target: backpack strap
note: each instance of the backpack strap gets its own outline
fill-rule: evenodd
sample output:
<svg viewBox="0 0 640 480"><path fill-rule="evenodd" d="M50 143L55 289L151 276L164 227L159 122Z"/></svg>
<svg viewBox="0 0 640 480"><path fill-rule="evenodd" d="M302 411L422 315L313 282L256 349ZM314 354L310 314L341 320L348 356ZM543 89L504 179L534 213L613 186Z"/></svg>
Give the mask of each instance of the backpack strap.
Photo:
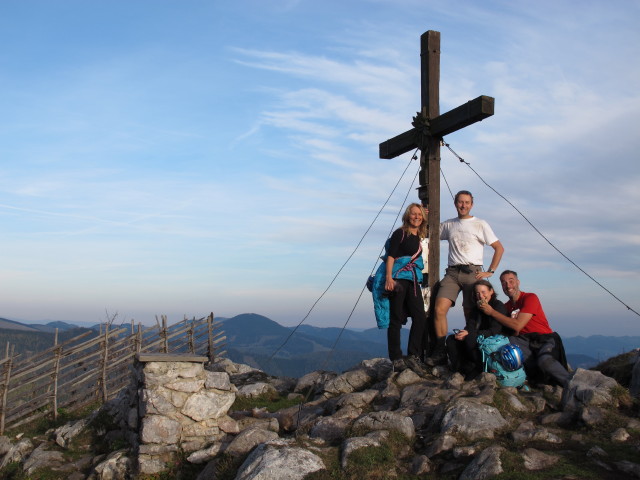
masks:
<svg viewBox="0 0 640 480"><path fill-rule="evenodd" d="M419 241L417 252L412 256L410 261L405 265L396 271L393 277L396 277L400 272L405 271L410 271L412 275L413 279L414 291L414 295L418 296L417 289L418 284L416 271L417 267L415 263L416 259L421 256L422 252L422 246ZM404 229L403 231L403 239L404 237Z"/></svg>

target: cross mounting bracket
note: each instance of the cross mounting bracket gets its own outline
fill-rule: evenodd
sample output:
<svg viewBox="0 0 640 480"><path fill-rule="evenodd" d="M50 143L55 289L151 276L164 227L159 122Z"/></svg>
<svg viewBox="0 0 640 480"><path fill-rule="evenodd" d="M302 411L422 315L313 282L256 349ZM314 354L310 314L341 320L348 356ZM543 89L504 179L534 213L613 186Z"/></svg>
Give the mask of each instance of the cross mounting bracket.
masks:
<svg viewBox="0 0 640 480"><path fill-rule="evenodd" d="M413 117L412 125L414 128L414 132L417 146L420 150L424 150L429 136L430 138L431 123L428 117L425 113L421 112L417 112L416 116Z"/></svg>

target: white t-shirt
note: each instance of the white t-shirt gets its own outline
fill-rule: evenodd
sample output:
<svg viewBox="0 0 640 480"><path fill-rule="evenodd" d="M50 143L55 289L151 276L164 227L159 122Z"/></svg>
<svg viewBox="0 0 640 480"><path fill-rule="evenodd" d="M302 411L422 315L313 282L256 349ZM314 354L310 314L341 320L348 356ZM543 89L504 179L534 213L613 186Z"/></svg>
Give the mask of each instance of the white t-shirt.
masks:
<svg viewBox="0 0 640 480"><path fill-rule="evenodd" d="M429 242L429 238L427 237L421 240L422 251L422 255L424 267L422 271L424 273L428 273L428 264Z"/></svg>
<svg viewBox="0 0 640 480"><path fill-rule="evenodd" d="M484 245L490 245L499 240L496 236L487 222L476 217L472 217L467 219L460 219L456 217L442 222L440 226L440 240L449 240L448 265L483 265L483 255Z"/></svg>

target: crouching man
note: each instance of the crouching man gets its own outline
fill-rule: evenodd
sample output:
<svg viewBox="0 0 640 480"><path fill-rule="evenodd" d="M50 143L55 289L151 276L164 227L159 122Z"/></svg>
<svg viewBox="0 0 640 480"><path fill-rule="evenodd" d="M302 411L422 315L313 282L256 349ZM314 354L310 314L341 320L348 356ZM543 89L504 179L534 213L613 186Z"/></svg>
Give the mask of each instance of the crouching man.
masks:
<svg viewBox="0 0 640 480"><path fill-rule="evenodd" d="M566 358L560 337L550 327L537 295L533 293L528 293L520 291L520 283L516 271L506 270L499 276L503 291L510 299L505 305L507 316L492 308L488 303L478 307L486 314L494 318L503 325L515 331L514 336L510 337L510 341L520 347L523 353L525 369L529 378L534 379L541 377L535 373L542 373L544 377L549 377L558 384L566 388L572 375L567 370Z"/></svg>

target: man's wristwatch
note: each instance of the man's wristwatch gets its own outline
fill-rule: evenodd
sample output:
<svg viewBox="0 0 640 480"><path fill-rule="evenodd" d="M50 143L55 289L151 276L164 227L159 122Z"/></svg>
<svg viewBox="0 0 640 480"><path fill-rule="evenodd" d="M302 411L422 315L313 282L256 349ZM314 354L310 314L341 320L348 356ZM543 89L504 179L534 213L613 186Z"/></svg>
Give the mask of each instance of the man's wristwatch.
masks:
<svg viewBox="0 0 640 480"><path fill-rule="evenodd" d="M495 271L491 269L488 269L487 272L493 274L495 273Z"/></svg>

